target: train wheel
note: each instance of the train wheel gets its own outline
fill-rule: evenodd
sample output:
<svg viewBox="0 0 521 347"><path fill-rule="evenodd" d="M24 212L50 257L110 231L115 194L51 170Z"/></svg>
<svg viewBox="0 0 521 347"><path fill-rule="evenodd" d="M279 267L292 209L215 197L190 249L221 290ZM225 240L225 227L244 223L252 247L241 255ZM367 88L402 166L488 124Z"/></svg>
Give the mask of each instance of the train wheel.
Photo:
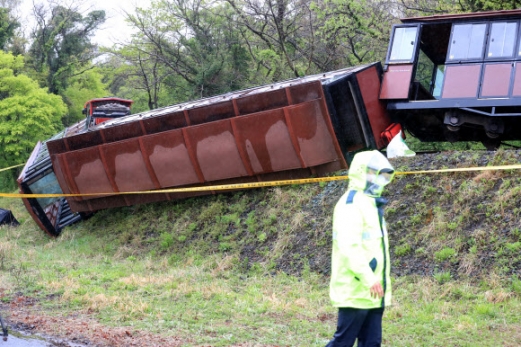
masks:
<svg viewBox="0 0 521 347"><path fill-rule="evenodd" d="M486 139L481 141L482 143L488 151L493 151L498 150L501 144L501 140L498 138L488 138Z"/></svg>

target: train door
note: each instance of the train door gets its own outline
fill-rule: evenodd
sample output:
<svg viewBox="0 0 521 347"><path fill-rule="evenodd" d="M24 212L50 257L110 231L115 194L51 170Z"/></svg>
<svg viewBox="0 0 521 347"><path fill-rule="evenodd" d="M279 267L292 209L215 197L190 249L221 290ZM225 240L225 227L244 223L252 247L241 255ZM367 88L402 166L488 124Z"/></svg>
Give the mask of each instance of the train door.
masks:
<svg viewBox="0 0 521 347"><path fill-rule="evenodd" d="M382 87L380 95L380 99L408 99L414 70L414 63L416 56L418 43L419 25L410 26L398 25L393 27L393 31L391 39L391 43L388 50L386 62L386 68L384 74Z"/></svg>

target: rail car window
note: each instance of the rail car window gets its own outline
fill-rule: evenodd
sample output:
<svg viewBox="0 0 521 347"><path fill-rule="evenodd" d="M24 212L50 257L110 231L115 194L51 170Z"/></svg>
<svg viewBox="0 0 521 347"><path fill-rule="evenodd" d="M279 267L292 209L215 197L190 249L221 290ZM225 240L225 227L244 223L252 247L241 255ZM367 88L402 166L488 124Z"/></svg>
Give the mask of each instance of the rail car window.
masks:
<svg viewBox="0 0 521 347"><path fill-rule="evenodd" d="M432 94L434 98L439 99L440 99L444 77L445 69L445 65L438 65L436 68L435 73L433 89Z"/></svg>
<svg viewBox="0 0 521 347"><path fill-rule="evenodd" d="M33 194L61 194L63 193L55 175L54 172L51 171L38 180L29 185L29 188ZM42 208L43 209L60 198L54 197L50 197L48 198L38 198L36 199Z"/></svg>
<svg viewBox="0 0 521 347"><path fill-rule="evenodd" d="M464 60L481 59L483 55L483 51L487 24L460 24L458 25L454 25L450 44L448 60Z"/></svg>
<svg viewBox="0 0 521 347"><path fill-rule="evenodd" d="M488 49L486 59L503 58L509 58L513 56L515 45L515 40L517 33L517 22L496 22L492 23L489 37Z"/></svg>
<svg viewBox="0 0 521 347"><path fill-rule="evenodd" d="M432 80L434 69L434 64L430 58L420 49L420 52L416 69L415 81L417 81L421 84L424 89L430 93L432 86Z"/></svg>
<svg viewBox="0 0 521 347"><path fill-rule="evenodd" d="M389 61L412 61L414 56L414 52L415 44L417 36L418 28L416 27L397 27L394 31L393 39Z"/></svg>

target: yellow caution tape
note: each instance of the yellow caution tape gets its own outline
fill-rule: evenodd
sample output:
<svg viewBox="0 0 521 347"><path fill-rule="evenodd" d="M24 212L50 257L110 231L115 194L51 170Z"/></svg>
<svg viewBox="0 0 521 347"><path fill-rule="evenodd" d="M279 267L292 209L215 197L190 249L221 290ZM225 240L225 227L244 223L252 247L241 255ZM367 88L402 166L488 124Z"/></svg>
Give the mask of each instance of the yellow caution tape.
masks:
<svg viewBox="0 0 521 347"><path fill-rule="evenodd" d="M0 193L0 197L17 198L39 198L62 197L77 197L115 195L159 194L191 192L213 191L232 190L247 189L278 186L308 184L322 182L343 180L347 180L349 176L329 176L331 177L312 178L288 180L257 182L219 185L213 186L202 186L153 190L125 192L119 192L80 194L27 194L5 193ZM481 171L506 170L521 169L521 164L516 165L509 165L482 167L444 169L401 172L396 172L396 175L427 174L437 173L458 172Z"/></svg>
<svg viewBox="0 0 521 347"><path fill-rule="evenodd" d="M16 165L2 169L0 169L0 173L1 172L13 169L14 168L20 167L26 165L24 164L18 164L20 165Z"/></svg>
<svg viewBox="0 0 521 347"><path fill-rule="evenodd" d="M482 171L506 170L521 169L521 164L516 164L514 165L491 166L483 167L460 168L446 169L424 170L419 171L401 172L397 172L396 175L419 174L423 174L451 172L459 172Z"/></svg>
<svg viewBox="0 0 521 347"><path fill-rule="evenodd" d="M68 197L116 195L156 194L180 193L185 192L217 191L222 190L232 190L247 189L278 186L290 185L307 184L328 181L344 180L348 179L348 176L334 176L330 177L314 178L276 181L255 182L249 183L231 184L212 186L202 186L153 190L125 192L121 192L78 194L28 194L6 193L0 193L0 197L19 198L38 198L61 197Z"/></svg>

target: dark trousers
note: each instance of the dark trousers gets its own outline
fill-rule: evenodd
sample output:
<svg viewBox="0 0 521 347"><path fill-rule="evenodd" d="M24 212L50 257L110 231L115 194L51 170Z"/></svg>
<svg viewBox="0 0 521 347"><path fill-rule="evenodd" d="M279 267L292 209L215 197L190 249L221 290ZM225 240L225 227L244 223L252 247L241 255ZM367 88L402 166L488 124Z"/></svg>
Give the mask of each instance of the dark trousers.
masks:
<svg viewBox="0 0 521 347"><path fill-rule="evenodd" d="M350 347L354 346L355 340L358 339L358 347L380 347L382 338L382 320L384 308L368 309L344 308L339 308L337 329L332 340L325 347Z"/></svg>

